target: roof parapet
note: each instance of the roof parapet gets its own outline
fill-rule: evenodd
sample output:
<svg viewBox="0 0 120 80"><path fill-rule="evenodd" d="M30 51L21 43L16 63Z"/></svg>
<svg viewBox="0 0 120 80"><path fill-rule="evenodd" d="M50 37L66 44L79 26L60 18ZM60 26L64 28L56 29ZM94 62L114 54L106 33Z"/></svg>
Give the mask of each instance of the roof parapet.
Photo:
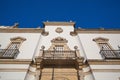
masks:
<svg viewBox="0 0 120 80"><path fill-rule="evenodd" d="M50 22L46 21L48 22L43 22L45 28L45 26L74 26L75 24L76 23L71 21L69 22Z"/></svg>

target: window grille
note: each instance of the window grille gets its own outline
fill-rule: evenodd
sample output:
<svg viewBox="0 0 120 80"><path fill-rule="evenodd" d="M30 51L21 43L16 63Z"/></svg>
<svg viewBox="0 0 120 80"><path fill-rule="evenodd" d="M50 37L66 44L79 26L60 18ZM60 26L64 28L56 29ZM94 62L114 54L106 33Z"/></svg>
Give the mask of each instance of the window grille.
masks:
<svg viewBox="0 0 120 80"><path fill-rule="evenodd" d="M11 42L7 48L5 49L0 49L0 59L12 59L16 58L19 53L19 48L22 42L26 40L25 38L19 37L15 37L10 39L11 41Z"/></svg>
<svg viewBox="0 0 120 80"><path fill-rule="evenodd" d="M6 50L4 54L3 53L3 57L9 57L13 56L20 45L20 42L11 42L11 43L7 49Z"/></svg>
<svg viewBox="0 0 120 80"><path fill-rule="evenodd" d="M105 59L120 59L120 50L115 50L111 47L109 43L108 44L109 39L98 37L100 38L96 38L92 40L95 41L98 45L100 48L100 52L101 56Z"/></svg>

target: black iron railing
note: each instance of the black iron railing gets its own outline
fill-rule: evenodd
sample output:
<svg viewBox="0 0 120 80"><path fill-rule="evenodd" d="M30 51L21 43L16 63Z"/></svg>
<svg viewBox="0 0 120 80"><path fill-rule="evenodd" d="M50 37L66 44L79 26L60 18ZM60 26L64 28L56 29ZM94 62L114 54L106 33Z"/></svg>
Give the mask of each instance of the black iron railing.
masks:
<svg viewBox="0 0 120 80"><path fill-rule="evenodd" d="M43 53L43 58L50 59L54 58L55 59L71 59L76 57L76 55L75 51L55 51L45 50Z"/></svg>
<svg viewBox="0 0 120 80"><path fill-rule="evenodd" d="M120 59L120 50L101 50L100 53L104 59Z"/></svg>
<svg viewBox="0 0 120 80"><path fill-rule="evenodd" d="M12 59L16 58L19 53L19 49L0 49L0 59Z"/></svg>

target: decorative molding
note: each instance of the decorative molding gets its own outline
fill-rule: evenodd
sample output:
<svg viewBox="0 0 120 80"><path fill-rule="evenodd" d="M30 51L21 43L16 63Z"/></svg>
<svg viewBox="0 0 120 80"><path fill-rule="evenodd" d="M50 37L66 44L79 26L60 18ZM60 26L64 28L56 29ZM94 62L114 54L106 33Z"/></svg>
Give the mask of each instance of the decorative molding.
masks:
<svg viewBox="0 0 120 80"><path fill-rule="evenodd" d="M18 68L20 69L16 68L0 68L0 72L24 72L28 71L28 69L24 69Z"/></svg>
<svg viewBox="0 0 120 80"><path fill-rule="evenodd" d="M103 29L105 30L97 29L76 29L75 31L79 34L83 33L86 34L90 33L94 34L98 33L99 34L120 34L120 29L105 29L107 30Z"/></svg>
<svg viewBox="0 0 120 80"><path fill-rule="evenodd" d="M88 64L93 65L120 65L120 60L119 59L117 60L106 60L94 59L91 60L90 58L88 61Z"/></svg>
<svg viewBox="0 0 120 80"><path fill-rule="evenodd" d="M52 44L48 50L53 50L53 48L59 45L59 46L63 46L64 48L64 50L70 50L70 49L67 45L68 40L64 39L66 38L59 37L57 37L51 40Z"/></svg>
<svg viewBox="0 0 120 80"><path fill-rule="evenodd" d="M0 59L0 64L29 64L33 61L31 59Z"/></svg>
<svg viewBox="0 0 120 80"><path fill-rule="evenodd" d="M71 37L72 36L76 36L77 35L76 31L72 31L74 32L70 32Z"/></svg>
<svg viewBox="0 0 120 80"><path fill-rule="evenodd" d="M44 26L74 26L75 24L75 22L43 22Z"/></svg>
<svg viewBox="0 0 120 80"><path fill-rule="evenodd" d="M43 29L33 28L0 28L0 33L42 33Z"/></svg>
<svg viewBox="0 0 120 80"><path fill-rule="evenodd" d="M18 28L19 24L20 23L13 23L15 24L11 27L14 28Z"/></svg>
<svg viewBox="0 0 120 80"><path fill-rule="evenodd" d="M93 72L120 72L120 69L92 69Z"/></svg>
<svg viewBox="0 0 120 80"><path fill-rule="evenodd" d="M24 41L26 40L26 38L20 37L19 37L20 36L12 38L9 40L14 41L21 41L19 42Z"/></svg>
<svg viewBox="0 0 120 80"><path fill-rule="evenodd" d="M103 42L101 43L105 42L108 42L109 40L109 39L101 37L96 37L98 38L94 38L93 41L98 42Z"/></svg>
<svg viewBox="0 0 120 80"><path fill-rule="evenodd" d="M59 37L57 37L52 40L50 41L53 43L67 43L68 42L65 38Z"/></svg>
<svg viewBox="0 0 120 80"><path fill-rule="evenodd" d="M49 34L49 32L46 32L45 29L42 29L42 33L40 33L44 36L50 35Z"/></svg>
<svg viewBox="0 0 120 80"><path fill-rule="evenodd" d="M63 31L64 30L60 27L58 27L58 29L57 27L55 31L58 33L62 33Z"/></svg>

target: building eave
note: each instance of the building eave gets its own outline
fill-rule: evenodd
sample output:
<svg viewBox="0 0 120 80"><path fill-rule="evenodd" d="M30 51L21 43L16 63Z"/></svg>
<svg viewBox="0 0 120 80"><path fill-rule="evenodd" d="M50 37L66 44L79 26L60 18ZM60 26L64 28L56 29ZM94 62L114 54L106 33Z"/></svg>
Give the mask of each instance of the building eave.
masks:
<svg viewBox="0 0 120 80"><path fill-rule="evenodd" d="M119 59L117 60L106 60L94 59L89 59L87 60L90 65L120 65L120 60Z"/></svg>
<svg viewBox="0 0 120 80"><path fill-rule="evenodd" d="M30 64L32 60L33 59L0 59L0 64Z"/></svg>
<svg viewBox="0 0 120 80"><path fill-rule="evenodd" d="M75 22L43 22L44 26L74 26L75 24Z"/></svg>
<svg viewBox="0 0 120 80"><path fill-rule="evenodd" d="M43 29L39 28L0 28L0 32L3 33L42 33Z"/></svg>
<svg viewBox="0 0 120 80"><path fill-rule="evenodd" d="M108 34L106 33L111 34L109 33L114 34L120 34L120 29L75 29L75 32L79 34L80 33L93 33L104 34Z"/></svg>

